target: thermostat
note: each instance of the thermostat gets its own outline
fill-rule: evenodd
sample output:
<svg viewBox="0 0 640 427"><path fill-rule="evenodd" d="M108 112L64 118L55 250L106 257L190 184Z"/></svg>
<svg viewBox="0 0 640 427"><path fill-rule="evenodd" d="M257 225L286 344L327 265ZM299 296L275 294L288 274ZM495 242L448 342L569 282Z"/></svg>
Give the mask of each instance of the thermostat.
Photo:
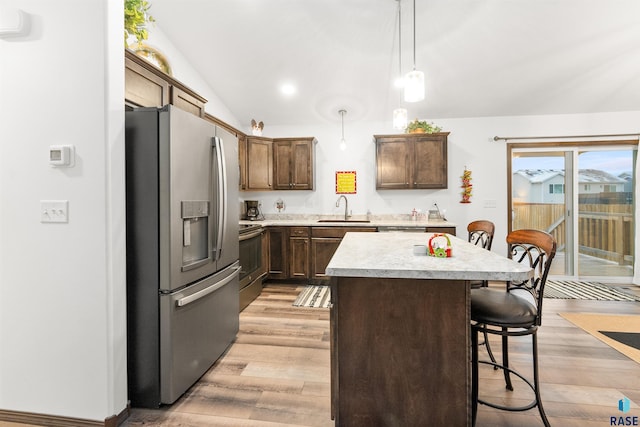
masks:
<svg viewBox="0 0 640 427"><path fill-rule="evenodd" d="M49 151L49 162L51 166L58 167L70 167L74 165L74 157L75 151L73 145L51 145Z"/></svg>

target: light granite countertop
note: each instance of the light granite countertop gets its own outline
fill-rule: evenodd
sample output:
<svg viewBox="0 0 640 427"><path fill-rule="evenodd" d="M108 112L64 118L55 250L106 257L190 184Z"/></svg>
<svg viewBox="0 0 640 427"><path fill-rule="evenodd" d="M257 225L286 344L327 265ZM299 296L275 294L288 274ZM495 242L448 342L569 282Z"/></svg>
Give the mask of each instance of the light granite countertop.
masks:
<svg viewBox="0 0 640 427"><path fill-rule="evenodd" d="M293 217L284 215L280 218L273 216L268 217L263 220L254 221L246 220L240 220L240 224L260 224L264 226L299 226L322 227L389 227L412 228L441 227L456 227L456 224L448 221L436 221L418 220L414 221L405 219L387 218L378 218L374 217L367 221L364 217L351 217L348 222L342 222L342 218L323 216L307 216ZM332 222L318 222L321 220L329 220Z"/></svg>
<svg viewBox="0 0 640 427"><path fill-rule="evenodd" d="M448 258L440 258L414 254L414 245L428 245L431 233L424 235L413 233L392 232L384 233L368 233L348 232L326 268L326 274L330 276L349 277L360 277L426 279L523 281L531 277L533 272L529 266L518 263L505 257L478 247L454 236L448 235L451 242L452 256Z"/></svg>

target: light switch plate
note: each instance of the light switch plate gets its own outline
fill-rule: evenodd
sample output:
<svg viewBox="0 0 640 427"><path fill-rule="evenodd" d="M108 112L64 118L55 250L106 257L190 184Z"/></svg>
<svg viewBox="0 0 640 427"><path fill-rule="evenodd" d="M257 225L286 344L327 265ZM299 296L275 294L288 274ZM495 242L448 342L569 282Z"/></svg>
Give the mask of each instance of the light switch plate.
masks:
<svg viewBox="0 0 640 427"><path fill-rule="evenodd" d="M487 208L496 208L497 206L497 201L492 199L488 199L484 201L484 207Z"/></svg>
<svg viewBox="0 0 640 427"><path fill-rule="evenodd" d="M41 208L41 223L68 223L68 200L40 200Z"/></svg>

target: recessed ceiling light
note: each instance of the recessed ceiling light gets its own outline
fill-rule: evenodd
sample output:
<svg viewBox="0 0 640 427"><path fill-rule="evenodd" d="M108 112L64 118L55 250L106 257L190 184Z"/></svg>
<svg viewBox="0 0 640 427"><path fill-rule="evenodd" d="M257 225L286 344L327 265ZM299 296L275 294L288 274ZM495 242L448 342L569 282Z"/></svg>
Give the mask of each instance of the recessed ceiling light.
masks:
<svg viewBox="0 0 640 427"><path fill-rule="evenodd" d="M281 93L287 96L291 96L295 94L297 90L295 86L293 84L289 83L284 83L286 84L281 85L280 89Z"/></svg>

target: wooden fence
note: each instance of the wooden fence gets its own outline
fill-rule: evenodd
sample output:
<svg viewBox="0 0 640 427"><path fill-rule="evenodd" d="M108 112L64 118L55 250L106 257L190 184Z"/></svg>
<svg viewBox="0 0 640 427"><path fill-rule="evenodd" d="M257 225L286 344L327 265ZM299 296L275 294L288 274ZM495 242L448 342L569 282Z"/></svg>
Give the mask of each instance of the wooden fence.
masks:
<svg viewBox="0 0 640 427"><path fill-rule="evenodd" d="M579 204L578 240L580 253L616 262L621 265L626 264L630 265L633 261L634 251L633 217L631 204ZM556 204L514 203L513 218L513 229L531 228L547 231L555 237L560 251L565 247L566 226L564 217L565 211L564 205Z"/></svg>

